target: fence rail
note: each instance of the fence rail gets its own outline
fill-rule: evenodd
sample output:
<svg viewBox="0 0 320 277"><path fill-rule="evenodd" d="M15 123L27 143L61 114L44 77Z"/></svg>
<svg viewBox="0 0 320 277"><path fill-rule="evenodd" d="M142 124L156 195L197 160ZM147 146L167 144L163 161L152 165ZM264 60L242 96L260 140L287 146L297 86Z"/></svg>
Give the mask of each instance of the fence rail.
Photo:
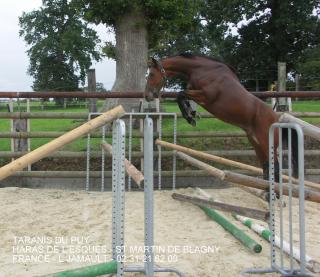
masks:
<svg viewBox="0 0 320 277"><path fill-rule="evenodd" d="M75 91L73 92L0 92L0 98L79 98L83 99L88 98L104 99L109 98L144 98L144 92L131 91L117 92L87 92ZM280 93L271 91L265 91L261 92L250 92L255 96L262 99L271 98L291 97L294 98L320 98L320 91L285 91ZM176 98L179 92L171 92L165 91L161 93L161 98Z"/></svg>
<svg viewBox="0 0 320 277"><path fill-rule="evenodd" d="M36 131L32 132L0 132L0 138L17 138L21 139L32 138L55 138L65 134L65 132L53 131ZM222 137L246 137L246 134L243 132L226 132L204 131L196 131L198 132L190 131L177 132L177 136L181 138L187 138L210 137L215 138ZM131 134L131 138L143 138L143 133L136 131ZM171 138L175 136L170 132L162 132L162 137ZM92 133L90 136L93 138L101 138L103 133L99 133ZM106 138L112 138L112 132L106 132L105 135ZM158 133L154 132L154 137L158 137ZM129 138L129 133L125 135Z"/></svg>
<svg viewBox="0 0 320 277"><path fill-rule="evenodd" d="M86 171L19 171L11 175L17 177L25 177L46 178L86 178ZM178 170L174 173L173 171L169 171L161 170L162 177L172 177L175 173L177 177L206 177L213 176L204 170ZM306 175L320 175L320 169L305 169ZM233 170L233 172L238 173L245 174L251 176L255 176L258 175L251 172L252 171L240 170ZM102 174L101 171L90 171L90 177L97 178L101 178ZM111 177L112 173L111 171L105 171L104 174L105 177ZM154 170L154 175L157 176L158 172Z"/></svg>

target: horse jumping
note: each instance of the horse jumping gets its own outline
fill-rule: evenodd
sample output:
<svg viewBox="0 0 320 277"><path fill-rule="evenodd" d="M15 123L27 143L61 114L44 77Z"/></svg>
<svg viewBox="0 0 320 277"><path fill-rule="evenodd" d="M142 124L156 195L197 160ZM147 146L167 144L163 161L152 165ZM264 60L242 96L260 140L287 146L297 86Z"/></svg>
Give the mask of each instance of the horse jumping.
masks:
<svg viewBox="0 0 320 277"><path fill-rule="evenodd" d="M152 58L149 64L149 70L145 92L145 97L148 102L160 96L160 91L166 83L166 80L175 77L180 77L188 81L187 90L179 95L177 100L182 113L189 123L195 125L194 117L195 113L192 109L187 99L193 100L217 118L223 121L239 127L245 131L250 142L254 148L257 157L261 164L264 174L264 179L268 179L269 164L268 141L268 134L270 126L274 123L278 122L279 116L269 106L246 90L241 84L234 70L222 62L215 59L203 56L197 56L188 53L166 58L160 61ZM293 169L297 163L297 156L294 149L294 135L293 137ZM275 138L275 145L278 146L278 136L276 133Z"/></svg>

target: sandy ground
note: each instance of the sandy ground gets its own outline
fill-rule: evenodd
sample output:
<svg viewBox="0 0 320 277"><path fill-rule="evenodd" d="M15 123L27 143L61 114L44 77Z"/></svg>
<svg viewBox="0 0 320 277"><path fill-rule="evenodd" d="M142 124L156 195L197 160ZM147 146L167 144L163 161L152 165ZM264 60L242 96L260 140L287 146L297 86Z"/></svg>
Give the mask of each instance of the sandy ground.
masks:
<svg viewBox="0 0 320 277"><path fill-rule="evenodd" d="M39 190L16 188L1 188L0 193L0 231L1 235L0 246L0 276L37 276L105 261L110 259L111 239L111 193L51 190ZM234 223L262 245L264 250L259 254L252 253L219 225L207 217L201 209L188 203L182 203L172 199L170 191L155 191L155 245L156 265L174 267L190 276L240 276L240 271L247 268L265 268L270 266L270 249L269 244L244 226L237 222L228 214L224 213ZM143 257L142 247L144 239L143 206L143 192L128 192L126 196L126 224L125 228L126 256L128 264L141 264ZM320 219L319 204L307 202L305 210L306 214L306 231L307 253L320 262ZM261 209L266 208L266 204L253 196L237 188L206 190L217 199L232 204ZM193 194L193 189L181 189L178 193ZM163 273L155 276L177 276L173 274ZM298 222L297 215L295 211L293 221ZM139 276L142 274L126 274L126 276ZM279 276L274 273L265 276ZM293 201L296 209L298 201ZM297 233L295 228L295 238Z"/></svg>

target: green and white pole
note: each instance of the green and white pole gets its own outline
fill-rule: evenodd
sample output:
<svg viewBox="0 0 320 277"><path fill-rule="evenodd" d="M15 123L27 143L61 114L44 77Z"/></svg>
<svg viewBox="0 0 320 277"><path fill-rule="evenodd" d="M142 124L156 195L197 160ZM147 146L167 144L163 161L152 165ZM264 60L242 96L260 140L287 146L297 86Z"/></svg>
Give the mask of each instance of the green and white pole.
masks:
<svg viewBox="0 0 320 277"><path fill-rule="evenodd" d="M112 274L117 273L117 262L113 260L107 263L103 263L95 265L65 271L47 275L41 277L94 277L103 275L108 274Z"/></svg>
<svg viewBox="0 0 320 277"><path fill-rule="evenodd" d="M227 218L223 216L219 213L214 210L204 206L199 206L207 215L208 216L215 221L227 231L231 234L242 243L242 244L255 253L260 253L262 250L262 246L251 238L244 232L241 230L236 226L230 222ZM212 200L213 198L208 194L204 191L198 188L196 190L198 194L200 194L206 199L208 199Z"/></svg>
<svg viewBox="0 0 320 277"><path fill-rule="evenodd" d="M270 238L271 234L270 230L259 224L254 222L252 219L242 216L234 214L233 213L233 217L241 222L246 226L253 230L254 231L266 240L270 242ZM310 270L315 273L320 273L320 263L316 261L315 260L315 259L307 255L306 256L306 267ZM292 247L292 257L298 261L300 262L300 251L297 247ZM287 242L283 240L282 245L283 252L284 252L289 255L290 255L290 244ZM275 235L275 243L276 247L281 248L280 244L281 245L279 236Z"/></svg>

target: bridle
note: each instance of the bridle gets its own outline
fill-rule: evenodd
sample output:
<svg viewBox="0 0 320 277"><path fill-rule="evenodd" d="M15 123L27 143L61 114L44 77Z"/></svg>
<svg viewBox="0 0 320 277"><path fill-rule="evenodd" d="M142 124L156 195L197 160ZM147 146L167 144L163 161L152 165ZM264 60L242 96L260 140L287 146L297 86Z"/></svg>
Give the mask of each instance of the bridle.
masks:
<svg viewBox="0 0 320 277"><path fill-rule="evenodd" d="M162 79L161 82L162 80L161 86L157 92L157 95L160 100L161 98L161 90L166 84L168 80L166 73L166 72L160 61L156 59L153 56L151 59L155 66L159 69Z"/></svg>
<svg viewBox="0 0 320 277"><path fill-rule="evenodd" d="M152 61L156 64L160 71L162 79L163 84L159 91L160 93L161 88L163 88L167 82L168 80L166 73L166 72L160 61L153 57L152 56Z"/></svg>

